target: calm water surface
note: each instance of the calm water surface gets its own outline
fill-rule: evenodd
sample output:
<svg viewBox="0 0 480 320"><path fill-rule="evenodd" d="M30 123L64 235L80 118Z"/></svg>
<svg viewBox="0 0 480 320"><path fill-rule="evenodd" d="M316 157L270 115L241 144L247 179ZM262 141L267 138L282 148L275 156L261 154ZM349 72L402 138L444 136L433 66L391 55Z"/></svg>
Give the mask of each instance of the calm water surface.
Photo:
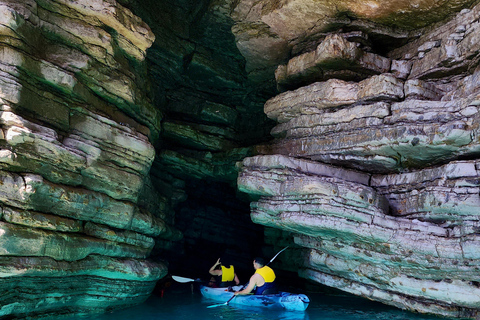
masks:
<svg viewBox="0 0 480 320"><path fill-rule="evenodd" d="M177 289L165 292L164 296L151 296L144 304L131 308L106 314L74 318L80 320L133 320L137 319L146 320L160 319L177 320L205 320L210 319L233 320L321 320L431 320L446 320L442 318L416 314L390 307L363 299L345 295L328 295L317 293L306 293L311 301L308 309L304 312L268 311L259 308L253 308L249 309L232 306L224 306L213 308L207 308L207 306L219 303L203 298L199 292L192 293L188 290L181 290Z"/></svg>

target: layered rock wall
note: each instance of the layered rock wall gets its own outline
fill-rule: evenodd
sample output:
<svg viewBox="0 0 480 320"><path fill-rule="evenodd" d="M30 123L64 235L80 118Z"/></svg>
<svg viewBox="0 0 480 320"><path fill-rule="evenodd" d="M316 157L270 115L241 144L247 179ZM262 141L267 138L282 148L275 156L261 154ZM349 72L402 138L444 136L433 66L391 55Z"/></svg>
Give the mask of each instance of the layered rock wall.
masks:
<svg viewBox="0 0 480 320"><path fill-rule="evenodd" d="M166 265L146 260L155 245L155 238L173 241L181 238L180 232L173 228L168 198L156 197L155 208L145 200L153 194L149 174L155 155L153 144L159 137L161 115L146 95L148 84L145 77L145 55L155 38L149 27L129 11L113 1L14 0L0 2L0 181L0 287L3 292L0 305L0 318L102 312L143 302L151 293L157 281L167 273Z"/></svg>
<svg viewBox="0 0 480 320"><path fill-rule="evenodd" d="M302 277L358 295L406 309L452 317L476 318L480 315L479 293L480 241L478 231L480 201L479 140L478 57L480 53L478 21L480 6L462 11L449 21L424 30L424 36L386 54L364 45L369 31L359 31L356 38L341 30L327 34L317 44L315 50L299 53L277 68L275 75L279 89L283 92L267 101L264 108L267 115L278 123L272 131L274 142L256 147L260 155L243 160L238 180L239 190L260 197L251 206L251 217L254 222L292 232L296 243L305 249L299 273Z"/></svg>

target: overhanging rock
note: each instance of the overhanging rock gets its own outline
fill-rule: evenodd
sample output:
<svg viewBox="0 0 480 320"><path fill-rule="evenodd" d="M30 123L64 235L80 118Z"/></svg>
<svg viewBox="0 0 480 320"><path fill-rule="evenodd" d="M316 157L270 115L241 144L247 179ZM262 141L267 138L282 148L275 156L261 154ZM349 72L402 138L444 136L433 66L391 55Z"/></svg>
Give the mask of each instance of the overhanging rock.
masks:
<svg viewBox="0 0 480 320"><path fill-rule="evenodd" d="M478 216L467 207L468 203L478 203L478 178L474 184L470 177L478 174L475 168L476 162L460 162L417 173L370 177L368 174L278 155L250 157L244 160L238 180L239 189L250 194L260 195L260 199L251 204L253 222L295 233L295 243L307 249L300 276L362 296L399 307L417 311L459 317L475 315L480 309L477 271L480 265L480 237L477 233ZM420 213L430 212L429 203L420 197L410 196L428 190L425 196L435 198L444 193L446 186L450 186L451 199L441 204L436 204L437 211L452 212L452 208L465 206L470 215L464 217L470 227L456 225L460 219L441 224L437 220L421 221L417 218L434 217L433 213L421 216ZM414 206L419 213L413 217L400 217L391 205L404 208L407 202L402 199L408 199L410 211ZM462 175L464 168L472 169ZM403 198L397 196L403 192ZM381 184L390 186L382 188Z"/></svg>

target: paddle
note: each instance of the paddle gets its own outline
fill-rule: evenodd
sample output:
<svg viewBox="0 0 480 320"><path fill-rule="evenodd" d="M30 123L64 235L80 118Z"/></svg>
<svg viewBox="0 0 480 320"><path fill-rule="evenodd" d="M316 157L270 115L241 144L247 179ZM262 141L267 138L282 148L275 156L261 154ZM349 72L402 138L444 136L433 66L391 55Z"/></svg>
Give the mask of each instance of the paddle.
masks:
<svg viewBox="0 0 480 320"><path fill-rule="evenodd" d="M212 305L207 307L207 308L220 307L218 306L229 305L227 304L237 296L235 295L233 295L227 302L220 304ZM289 247L290 246L287 246L276 254L267 264L267 265L271 263L278 255ZM243 287L245 287L244 285Z"/></svg>
<svg viewBox="0 0 480 320"><path fill-rule="evenodd" d="M189 278L178 276L172 276L172 279L180 283L185 283L199 281L191 278Z"/></svg>
<svg viewBox="0 0 480 320"><path fill-rule="evenodd" d="M287 247L286 247L277 253L267 264L268 265L281 253L289 247L288 245Z"/></svg>
<svg viewBox="0 0 480 320"><path fill-rule="evenodd" d="M213 305L207 306L207 308L220 307L218 306L229 305L227 304L237 296L235 295L233 295L227 302L220 304Z"/></svg>

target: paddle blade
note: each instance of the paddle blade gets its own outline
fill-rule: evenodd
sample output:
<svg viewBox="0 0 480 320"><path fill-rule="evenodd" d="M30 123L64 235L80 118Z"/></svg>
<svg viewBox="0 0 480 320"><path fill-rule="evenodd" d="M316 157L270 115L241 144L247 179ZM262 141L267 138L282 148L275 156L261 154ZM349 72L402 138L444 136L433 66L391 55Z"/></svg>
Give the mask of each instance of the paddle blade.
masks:
<svg viewBox="0 0 480 320"><path fill-rule="evenodd" d="M178 276L172 276L172 279L176 281L181 283L194 282L195 280L191 278L182 277Z"/></svg>
<svg viewBox="0 0 480 320"><path fill-rule="evenodd" d="M219 304L207 306L207 308L212 308L222 306L227 305L227 301L226 303Z"/></svg>
<svg viewBox="0 0 480 320"><path fill-rule="evenodd" d="M235 295L233 295L227 302L220 304L213 305L209 306L206 307L208 308L212 308L221 306L226 305L237 296Z"/></svg>

